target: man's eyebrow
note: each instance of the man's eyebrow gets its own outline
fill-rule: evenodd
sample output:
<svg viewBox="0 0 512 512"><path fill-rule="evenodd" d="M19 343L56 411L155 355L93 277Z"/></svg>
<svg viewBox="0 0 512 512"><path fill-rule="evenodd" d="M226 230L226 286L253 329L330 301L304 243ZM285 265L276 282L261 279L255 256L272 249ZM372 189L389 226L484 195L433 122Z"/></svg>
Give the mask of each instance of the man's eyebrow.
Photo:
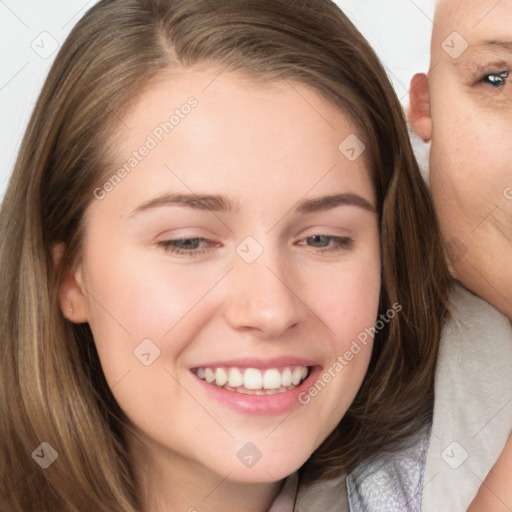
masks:
<svg viewBox="0 0 512 512"><path fill-rule="evenodd" d="M512 41L498 40L486 40L477 44L476 46L493 49L497 48L512 52Z"/></svg>
<svg viewBox="0 0 512 512"><path fill-rule="evenodd" d="M463 53L459 59L453 59L453 66L458 67L460 63L471 62L475 59L480 56L487 59L491 56L495 56L498 58L510 58L508 54L512 54L512 41L502 40L482 40L477 42L470 44L469 48Z"/></svg>
<svg viewBox="0 0 512 512"><path fill-rule="evenodd" d="M134 209L129 216L129 218L136 216L140 213L164 206L183 206L195 209L217 212L239 212L240 208L239 203L224 196L220 195L194 194L182 193L167 193L153 199L146 201ZM303 199L296 204L294 211L301 214L311 213L331 209L340 206L355 206L371 212L376 212L375 207L368 201L364 198L354 193L342 193L340 194L328 195L310 199Z"/></svg>

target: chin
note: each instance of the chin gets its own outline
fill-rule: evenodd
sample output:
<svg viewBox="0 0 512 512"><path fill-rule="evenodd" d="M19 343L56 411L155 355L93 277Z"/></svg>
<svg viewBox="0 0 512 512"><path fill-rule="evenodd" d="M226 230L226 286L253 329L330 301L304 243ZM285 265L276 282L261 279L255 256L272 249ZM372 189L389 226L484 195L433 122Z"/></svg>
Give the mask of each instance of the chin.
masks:
<svg viewBox="0 0 512 512"><path fill-rule="evenodd" d="M291 458L281 456L281 454L277 453L272 457L268 457L264 461L264 457L248 466L238 460L234 464L226 464L226 459L220 461L219 466L215 468L215 473L224 478L228 475L227 480L231 482L251 484L266 483L279 481L284 479L298 470L307 460L308 456L299 459L295 457ZM209 467L210 471L214 469Z"/></svg>

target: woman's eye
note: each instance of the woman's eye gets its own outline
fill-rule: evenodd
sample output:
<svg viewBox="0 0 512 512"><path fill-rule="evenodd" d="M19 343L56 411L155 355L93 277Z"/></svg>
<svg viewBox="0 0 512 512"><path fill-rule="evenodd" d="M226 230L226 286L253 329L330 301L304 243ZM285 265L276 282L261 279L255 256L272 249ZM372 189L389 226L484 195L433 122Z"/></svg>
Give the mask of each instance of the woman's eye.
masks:
<svg viewBox="0 0 512 512"><path fill-rule="evenodd" d="M156 244L164 250L173 254L187 256L195 256L203 253L209 250L214 246L220 245L205 238L197 237L192 238L186 238L161 241ZM352 238L326 235L313 235L300 241L298 245L307 245L315 249L320 253L333 252L346 250L350 248L353 242Z"/></svg>
<svg viewBox="0 0 512 512"><path fill-rule="evenodd" d="M507 80L509 76L509 71L504 71L497 73L493 73L485 75L481 82L488 84L495 88L499 88L505 85Z"/></svg>
<svg viewBox="0 0 512 512"><path fill-rule="evenodd" d="M169 252L180 255L191 256L203 253L209 249L208 246L214 243L206 238L194 237L196 238L185 238L172 240L160 241L157 245L164 248L166 252Z"/></svg>
<svg viewBox="0 0 512 512"><path fill-rule="evenodd" d="M301 242L305 242L311 247L319 250L317 252L323 253L326 252L333 252L338 251L345 250L350 248L353 242L352 238L346 237L333 236L325 235L313 235L302 240Z"/></svg>

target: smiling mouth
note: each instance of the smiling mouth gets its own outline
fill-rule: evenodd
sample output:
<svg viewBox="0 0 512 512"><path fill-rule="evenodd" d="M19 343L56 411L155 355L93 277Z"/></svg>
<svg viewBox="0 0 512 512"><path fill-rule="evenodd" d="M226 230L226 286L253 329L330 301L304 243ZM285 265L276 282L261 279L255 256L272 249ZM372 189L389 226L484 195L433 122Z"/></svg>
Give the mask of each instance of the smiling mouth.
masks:
<svg viewBox="0 0 512 512"><path fill-rule="evenodd" d="M289 366L280 368L269 368L262 370L255 368L243 368L233 367L229 368L221 367L199 367L191 370L198 378L215 387L233 392L252 395L269 395L283 393L295 389L306 380L310 373L312 367L304 366Z"/></svg>

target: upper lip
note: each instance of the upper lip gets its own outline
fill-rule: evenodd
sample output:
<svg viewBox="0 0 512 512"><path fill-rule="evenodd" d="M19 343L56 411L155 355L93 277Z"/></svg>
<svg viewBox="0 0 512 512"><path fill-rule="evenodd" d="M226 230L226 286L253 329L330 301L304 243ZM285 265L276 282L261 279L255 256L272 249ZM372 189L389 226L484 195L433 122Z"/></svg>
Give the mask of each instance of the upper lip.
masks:
<svg viewBox="0 0 512 512"><path fill-rule="evenodd" d="M211 361L193 366L192 368L211 368L228 367L248 368L265 369L292 366L315 366L318 364L314 361L293 356L282 356L277 358L265 359L250 357L240 358L236 359Z"/></svg>

